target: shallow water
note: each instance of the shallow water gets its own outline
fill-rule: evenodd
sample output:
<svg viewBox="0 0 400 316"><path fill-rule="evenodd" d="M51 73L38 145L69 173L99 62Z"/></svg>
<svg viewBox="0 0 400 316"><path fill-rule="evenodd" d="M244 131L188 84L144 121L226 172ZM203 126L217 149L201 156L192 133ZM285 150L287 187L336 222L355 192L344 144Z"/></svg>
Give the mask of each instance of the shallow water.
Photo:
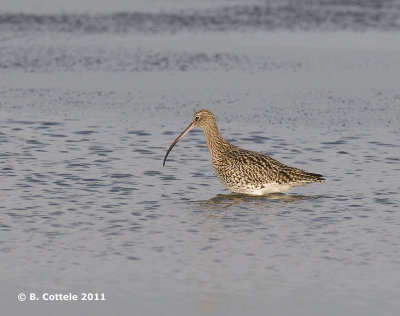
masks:
<svg viewBox="0 0 400 316"><path fill-rule="evenodd" d="M380 20L386 27L363 24L368 33L356 33L359 21L349 29L334 23L336 32L322 33L319 24L308 32L268 31L256 24L256 33L224 24L228 29L189 25L185 30L154 30L150 22L148 33L131 29L115 32L105 28L89 34L78 27L68 33L31 17L25 20L18 14L19 26L36 21L40 29L20 28L4 23L0 51L0 145L0 190L2 198L0 205L0 296L4 311L10 315L72 314L121 315L294 315L395 315L399 309L400 268L399 201L400 94L398 90L399 36L389 18ZM202 132L194 129L170 152L165 168L161 163L168 146L188 124L194 111L199 108L209 108L216 114L221 133L237 146L266 153L283 162L313 172L322 173L327 179L325 185L313 184L292 190L286 195L251 197L231 194L220 185L213 172ZM17 293L78 293L83 291L105 293L106 302L18 302ZM209 16L223 12L210 6ZM166 1L173 13L175 3ZM370 13L371 7L357 8ZM378 32L389 27L393 32Z"/></svg>

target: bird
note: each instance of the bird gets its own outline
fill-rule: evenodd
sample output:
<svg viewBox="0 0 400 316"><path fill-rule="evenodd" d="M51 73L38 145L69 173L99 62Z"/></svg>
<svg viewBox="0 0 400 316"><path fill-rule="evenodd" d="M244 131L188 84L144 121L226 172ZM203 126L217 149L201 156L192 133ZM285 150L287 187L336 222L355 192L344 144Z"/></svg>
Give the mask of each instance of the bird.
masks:
<svg viewBox="0 0 400 316"><path fill-rule="evenodd" d="M320 174L307 172L297 168L288 166L266 155L253 151L242 149L235 146L223 138L218 128L215 115L209 110L202 109L195 112L191 122L187 128L182 132L170 146L165 155L163 162L164 167L168 156L174 146L191 130L197 127L202 127L210 155L213 168L218 178L223 186L234 193L258 196L286 192L293 187L305 185L309 183L324 183L325 178Z"/></svg>

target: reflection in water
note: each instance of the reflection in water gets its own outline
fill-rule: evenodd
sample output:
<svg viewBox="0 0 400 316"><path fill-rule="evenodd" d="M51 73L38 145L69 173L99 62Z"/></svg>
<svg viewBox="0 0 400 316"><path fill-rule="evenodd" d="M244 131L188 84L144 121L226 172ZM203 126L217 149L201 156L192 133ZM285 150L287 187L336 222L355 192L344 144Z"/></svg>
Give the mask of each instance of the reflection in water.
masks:
<svg viewBox="0 0 400 316"><path fill-rule="evenodd" d="M320 196L293 195L281 193L276 193L260 196L253 196L234 193L229 194L219 194L212 198L208 200L194 201L200 206L204 208L211 209L227 209L234 206L241 206L245 205L246 208L251 206L258 205L266 205L282 201L288 203L297 201L301 200L316 199L320 198Z"/></svg>

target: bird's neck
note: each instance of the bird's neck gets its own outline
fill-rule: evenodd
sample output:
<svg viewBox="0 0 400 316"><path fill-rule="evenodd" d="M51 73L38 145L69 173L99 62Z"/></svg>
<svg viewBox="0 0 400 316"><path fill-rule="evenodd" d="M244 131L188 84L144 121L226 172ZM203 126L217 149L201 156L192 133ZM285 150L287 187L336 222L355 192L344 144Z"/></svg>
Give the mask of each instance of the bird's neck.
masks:
<svg viewBox="0 0 400 316"><path fill-rule="evenodd" d="M216 123L213 123L209 125L204 127L203 130L206 140L209 151L212 157L214 157L224 152L227 148L231 146L231 144L223 138L219 131L217 126Z"/></svg>

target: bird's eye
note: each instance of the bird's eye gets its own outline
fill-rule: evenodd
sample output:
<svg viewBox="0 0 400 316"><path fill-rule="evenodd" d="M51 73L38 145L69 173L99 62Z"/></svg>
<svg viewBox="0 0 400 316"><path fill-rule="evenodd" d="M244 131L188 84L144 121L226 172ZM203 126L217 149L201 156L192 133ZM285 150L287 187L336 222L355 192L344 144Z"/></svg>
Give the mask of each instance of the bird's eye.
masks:
<svg viewBox="0 0 400 316"><path fill-rule="evenodd" d="M197 121L201 118L198 116L197 116L195 117L195 121Z"/></svg>

